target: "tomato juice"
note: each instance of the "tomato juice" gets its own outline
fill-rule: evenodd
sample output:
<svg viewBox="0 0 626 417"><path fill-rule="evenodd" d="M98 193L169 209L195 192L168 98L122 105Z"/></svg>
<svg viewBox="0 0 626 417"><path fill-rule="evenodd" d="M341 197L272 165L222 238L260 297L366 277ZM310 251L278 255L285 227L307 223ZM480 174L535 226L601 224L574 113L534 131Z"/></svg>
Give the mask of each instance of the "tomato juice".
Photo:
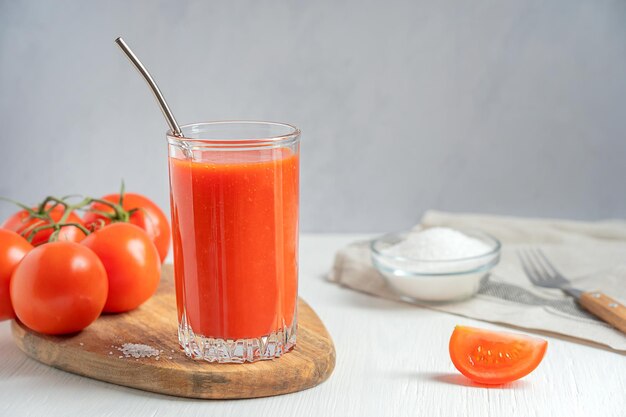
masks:
<svg viewBox="0 0 626 417"><path fill-rule="evenodd" d="M297 141L292 146L251 149L194 150L192 156L179 149L172 150L171 141L169 161L175 274L179 323L185 322L192 332L203 337L230 340L256 338L283 331L294 324L297 296L298 252L299 158Z"/></svg>

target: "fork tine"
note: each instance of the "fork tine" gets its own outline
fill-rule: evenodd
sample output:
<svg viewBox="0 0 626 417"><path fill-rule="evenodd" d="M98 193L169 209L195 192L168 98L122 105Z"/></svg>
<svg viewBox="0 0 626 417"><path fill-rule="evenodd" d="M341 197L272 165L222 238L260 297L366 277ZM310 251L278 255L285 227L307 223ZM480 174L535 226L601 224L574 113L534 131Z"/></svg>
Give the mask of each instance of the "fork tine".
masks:
<svg viewBox="0 0 626 417"><path fill-rule="evenodd" d="M560 276L561 275L559 272L548 259L545 255L543 251L540 249L536 249L536 251L541 259L543 260L543 264L545 265L552 275L556 276Z"/></svg>
<svg viewBox="0 0 626 417"><path fill-rule="evenodd" d="M541 280L540 279L537 272L529 258L528 252L523 251L519 251L517 253L522 265L522 267L530 281L537 285L538 285Z"/></svg>
<svg viewBox="0 0 626 417"><path fill-rule="evenodd" d="M551 274L550 273L545 267L541 261L538 254L537 255L537 250L530 250L529 252L529 256L533 261L533 263L538 272L538 274L541 280L545 282L551 278Z"/></svg>

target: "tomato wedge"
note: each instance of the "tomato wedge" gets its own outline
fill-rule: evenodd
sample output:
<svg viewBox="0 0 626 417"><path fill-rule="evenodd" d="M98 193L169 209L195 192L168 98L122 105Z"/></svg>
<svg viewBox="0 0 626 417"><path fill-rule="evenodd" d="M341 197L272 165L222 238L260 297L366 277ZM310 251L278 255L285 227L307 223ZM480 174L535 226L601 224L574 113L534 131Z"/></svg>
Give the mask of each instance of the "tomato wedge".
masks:
<svg viewBox="0 0 626 417"><path fill-rule="evenodd" d="M544 357L547 347L547 341L541 339L520 334L505 332L499 332L464 326L456 326L450 339L449 346L450 357L455 367L464 375L473 381L481 384L494 385L504 384L526 376L536 368Z"/></svg>

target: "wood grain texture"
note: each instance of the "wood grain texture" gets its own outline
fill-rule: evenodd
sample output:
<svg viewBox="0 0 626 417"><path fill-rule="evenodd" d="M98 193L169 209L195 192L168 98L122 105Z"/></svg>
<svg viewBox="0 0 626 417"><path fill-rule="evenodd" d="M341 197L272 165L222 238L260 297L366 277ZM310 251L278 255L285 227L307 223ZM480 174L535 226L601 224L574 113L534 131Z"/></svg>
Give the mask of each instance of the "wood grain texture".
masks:
<svg viewBox="0 0 626 417"><path fill-rule="evenodd" d="M335 363L335 352L332 340L323 324L307 303L299 298L298 311L298 335L296 348L278 359L248 364L215 364L190 359L178 348L176 308L171 266L166 266L163 271L161 284L156 294L140 308L126 314L104 315L82 332L71 336L47 336L31 331L15 320L12 325L13 337L19 348L29 356L45 364L73 373L116 384L159 393L192 398L219 399L249 398L279 395L311 388L326 380L333 371ZM117 349L125 343L142 343L163 351L158 360L154 357L142 358L127 358Z"/></svg>
<svg viewBox="0 0 626 417"><path fill-rule="evenodd" d="M612 298L600 292L594 291L583 293L578 302L587 310L624 333L626 333L626 307Z"/></svg>

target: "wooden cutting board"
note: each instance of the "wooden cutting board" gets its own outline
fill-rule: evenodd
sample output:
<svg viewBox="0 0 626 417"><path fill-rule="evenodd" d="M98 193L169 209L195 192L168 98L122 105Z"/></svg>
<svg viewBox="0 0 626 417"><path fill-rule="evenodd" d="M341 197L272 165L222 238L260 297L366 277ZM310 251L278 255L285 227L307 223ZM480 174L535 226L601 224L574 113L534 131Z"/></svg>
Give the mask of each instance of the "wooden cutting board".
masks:
<svg viewBox="0 0 626 417"><path fill-rule="evenodd" d="M68 336L48 336L33 332L17 321L12 322L13 337L19 348L29 356L43 363L59 369L107 382L153 392L184 397L211 399L228 399L272 396L294 392L313 387L325 381L333 371L335 363L335 352L332 340L320 319L307 303L299 298L297 345L294 350L277 359L249 364L216 364L189 359L178 345L177 332L177 315L171 265L166 265L163 270L160 287L152 298L138 309L124 314L104 315L80 333ZM125 343L145 344L163 351L158 360L154 357L136 359L131 357L126 358L119 349Z"/></svg>

